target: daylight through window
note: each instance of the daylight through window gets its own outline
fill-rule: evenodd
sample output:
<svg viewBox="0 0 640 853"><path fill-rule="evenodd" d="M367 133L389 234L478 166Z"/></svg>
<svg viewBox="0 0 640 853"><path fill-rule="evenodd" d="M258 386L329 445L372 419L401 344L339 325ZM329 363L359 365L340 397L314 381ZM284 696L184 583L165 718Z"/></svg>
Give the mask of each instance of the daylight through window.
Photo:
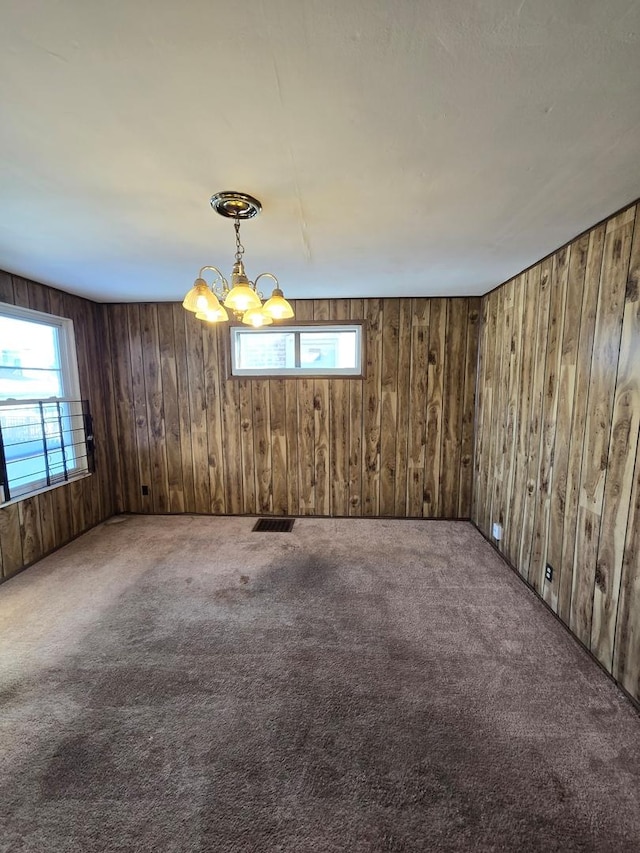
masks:
<svg viewBox="0 0 640 853"><path fill-rule="evenodd" d="M92 466L93 443L90 416L86 402L80 401L78 374L72 320L9 305L0 305L0 502L28 495L43 488L63 482L87 472Z"/></svg>
<svg viewBox="0 0 640 853"><path fill-rule="evenodd" d="M334 325L282 326L265 329L249 329L235 326L231 328L232 374L238 376L285 376L289 375L308 376L362 376L362 343L361 326L357 324Z"/></svg>

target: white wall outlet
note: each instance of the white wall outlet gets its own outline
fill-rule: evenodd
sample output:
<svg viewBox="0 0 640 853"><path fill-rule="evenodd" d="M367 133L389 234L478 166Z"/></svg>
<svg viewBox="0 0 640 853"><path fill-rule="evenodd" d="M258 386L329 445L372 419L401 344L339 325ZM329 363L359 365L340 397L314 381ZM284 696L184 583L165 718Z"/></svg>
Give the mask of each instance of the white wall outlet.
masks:
<svg viewBox="0 0 640 853"><path fill-rule="evenodd" d="M492 533L493 537L496 541L500 541L502 539L503 529L501 524L497 523L493 523Z"/></svg>

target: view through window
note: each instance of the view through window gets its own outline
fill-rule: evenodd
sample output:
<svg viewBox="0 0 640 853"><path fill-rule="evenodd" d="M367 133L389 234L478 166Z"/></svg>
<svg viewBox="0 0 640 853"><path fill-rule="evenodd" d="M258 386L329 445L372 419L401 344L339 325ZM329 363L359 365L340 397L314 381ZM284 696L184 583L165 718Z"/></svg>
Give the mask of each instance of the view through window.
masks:
<svg viewBox="0 0 640 853"><path fill-rule="evenodd" d="M8 305L0 305L0 463L0 501L27 495L40 488L61 482L88 470L87 435L87 412L79 398L79 387L72 320Z"/></svg>
<svg viewBox="0 0 640 853"><path fill-rule="evenodd" d="M329 376L333 375L362 376L362 342L360 325L344 325L292 326L261 329L231 327L232 359L232 375L304 375Z"/></svg>

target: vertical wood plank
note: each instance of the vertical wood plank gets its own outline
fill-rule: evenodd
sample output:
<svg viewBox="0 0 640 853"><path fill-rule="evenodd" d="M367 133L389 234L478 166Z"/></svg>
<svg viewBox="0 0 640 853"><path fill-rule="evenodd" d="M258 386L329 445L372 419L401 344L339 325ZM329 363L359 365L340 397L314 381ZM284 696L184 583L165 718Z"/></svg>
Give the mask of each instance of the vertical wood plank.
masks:
<svg viewBox="0 0 640 853"><path fill-rule="evenodd" d="M472 518L484 532L488 533L481 523L485 508L488 476L488 467L486 463L488 440L488 428L491 386L489 367L493 362L492 355L489 351L490 347L495 346L495 339L491 339L489 334L490 306L493 294L489 294L481 300L478 339L478 361L477 368L475 425L473 471L472 508Z"/></svg>
<svg viewBox="0 0 640 853"><path fill-rule="evenodd" d="M448 300L438 298L431 300L427 378L427 413L424 456L425 460L422 516L427 517L437 517L441 515L441 503L439 490L442 446L442 418L444 371Z"/></svg>
<svg viewBox="0 0 640 853"><path fill-rule="evenodd" d="M95 509L95 504L93 498L95 494L95 490L91 488L91 485L88 479L82 479L76 482L77 489L82 505L82 510L83 514L81 523L76 531L76 535L78 535L95 524L96 520Z"/></svg>
<svg viewBox="0 0 640 853"><path fill-rule="evenodd" d="M27 561L23 556L22 540L20 527L19 504L11 504L0 509L0 548L2 555L2 574L3 580L11 577L23 567Z"/></svg>
<svg viewBox="0 0 640 853"><path fill-rule="evenodd" d="M531 572L532 554L536 525L539 519L538 513L539 495L539 466L541 447L544 392L544 379L546 367L546 356L550 302L550 283L551 263L548 259L536 269L532 280L538 283L538 299L536 324L534 368L532 391L531 417L529 429L529 446L527 464L527 493L525 499L525 511L520 555L521 575L535 583L535 572Z"/></svg>
<svg viewBox="0 0 640 853"><path fill-rule="evenodd" d="M209 457L208 451L206 399L204 372L204 324L192 313L183 310L187 345L188 394L190 422L190 430L195 511L199 513L209 512L210 498ZM225 437L229 443L230 464L233 459L235 431L225 431Z"/></svg>
<svg viewBox="0 0 640 853"><path fill-rule="evenodd" d="M128 328L127 309L125 305L110 305L109 323L112 353L112 368L114 383L118 443L121 451L115 458L115 464L119 464L123 486L123 512L141 512L142 507L140 471L136 441L136 430Z"/></svg>
<svg viewBox="0 0 640 853"><path fill-rule="evenodd" d="M463 402L461 423L460 442L460 463L458 495L457 517L463 519L472 518L473 474L473 451L475 416L475 396L477 376L480 315L480 305L481 301L479 297L471 297L468 301L468 313L466 325L466 333Z"/></svg>
<svg viewBox="0 0 640 853"><path fill-rule="evenodd" d="M287 466L286 404L285 393L286 380L272 378L269 382L269 397L270 425L269 430L271 446L272 492L272 512L277 515L286 515L288 511Z"/></svg>
<svg viewBox="0 0 640 853"><path fill-rule="evenodd" d="M42 536L38 503L38 495L21 501L17 504L20 524L20 533L22 544L22 557L24 565L29 565L42 557L43 553Z"/></svg>
<svg viewBox="0 0 640 853"><path fill-rule="evenodd" d="M329 379L315 378L314 383L314 398L315 472L315 513L319 515L330 515L331 475L331 458L329 440L330 403L329 390ZM317 322L325 322L329 320L329 300L313 300L313 319Z"/></svg>
<svg viewBox="0 0 640 853"><path fill-rule="evenodd" d="M102 411L103 386L102 371L96 369L99 356L95 338L99 331L96 325L91 302L77 297L64 297L69 315L73 320L78 354L78 364L82 397L88 398L94 422L94 435L99 436L96 441L95 456L96 465L100 466L102 459L102 446L99 440L100 426L104 421ZM100 479L93 477L89 480L83 481L79 490L84 504L84 523L82 530L92 527L102 517Z"/></svg>
<svg viewBox="0 0 640 853"><path fill-rule="evenodd" d="M559 381L561 364L568 270L570 249L566 247L553 255L552 277L546 359L539 475L539 509L534 544L534 554L532 562L533 579L530 571L529 578L537 589L541 590L544 598L553 610L557 610L557 572L551 584L544 580L550 538L556 563L561 559L562 515L558 506L556 510L558 525L555 531L551 531L552 518L554 513L553 498L555 465L554 460L556 437Z"/></svg>
<svg viewBox="0 0 640 853"><path fill-rule="evenodd" d="M607 465L615 384L611 378L616 372L619 353L623 311L635 211L631 209L610 220L606 227L603 261L601 276L607 281L607 288L600 288L597 310L583 458L576 538L576 549L582 557L574 562L574 569L570 627L581 641L588 645L591 637L594 589L596 581L601 582L596 572L598 544Z"/></svg>
<svg viewBox="0 0 640 853"><path fill-rule="evenodd" d="M39 514L39 518L42 541L42 553L47 554L54 550L57 546L58 539L56 533L53 495L55 490L51 490L37 495L37 507Z"/></svg>
<svg viewBox="0 0 640 853"><path fill-rule="evenodd" d="M15 304L15 299L12 275L0 269L0 302L8 304Z"/></svg>
<svg viewBox="0 0 640 853"><path fill-rule="evenodd" d="M306 377L296 380L297 386L297 417L299 432L299 462L298 477L299 511L301 515L315 514L315 424L314 401L314 386L313 379ZM298 300L296 304L296 320L301 321L309 321L313 319L313 302L309 300Z"/></svg>
<svg viewBox="0 0 640 853"><path fill-rule="evenodd" d="M330 474L331 491L330 498L330 516L347 516L349 512L349 427L350 385L361 380L333 379L329 383L329 445L331 449L330 458L331 469ZM348 321L350 312L350 300L340 299L330 301L330 320L335 321Z"/></svg>
<svg viewBox="0 0 640 853"><path fill-rule="evenodd" d="M366 350L366 377L364 381L363 396L363 452L364 456L362 482L362 516L375 516L379 514L380 486L380 432L381 410L380 402L382 351L382 307L380 299L368 299L364 306L367 339Z"/></svg>
<svg viewBox="0 0 640 853"><path fill-rule="evenodd" d="M409 517L422 517L423 512L427 407L427 393L429 350L429 336L431 301L424 298L416 298L411 301L413 306L411 338L410 394L407 477L407 513Z"/></svg>
<svg viewBox="0 0 640 853"><path fill-rule="evenodd" d="M387 298L382 301L382 362L380 392L381 397L380 410L380 484L379 513L384 516L393 516L395 512L396 474L396 451L398 404L398 360L400 309L399 299Z"/></svg>
<svg viewBox="0 0 640 853"><path fill-rule="evenodd" d="M243 378L237 382L240 411L240 434L241 456L243 502L244 512L248 514L258 514L258 505L256 495L256 479L255 466L256 460L254 448L252 382Z"/></svg>
<svg viewBox="0 0 640 853"><path fill-rule="evenodd" d="M465 364L469 305L467 299L455 298L448 301L445 340L445 351L443 369L442 431L439 487L440 495L440 514L446 518L456 518L458 505L461 456L461 437L463 412Z"/></svg>
<svg viewBox="0 0 640 853"><path fill-rule="evenodd" d="M113 451L115 435L112 430L116 426L113 416L114 411L113 388L111 382L111 362L110 339L107 317L106 306L89 303L92 319L92 331L90 337L90 360L93 377L92 386L91 409L93 413L94 439L94 454L96 470L94 477L100 487L94 490L100 498L99 515L94 519L95 523L117 512L117 502L121 501L122 486L120 465L116 465L112 468L111 461L115 455Z"/></svg>
<svg viewBox="0 0 640 853"><path fill-rule="evenodd" d="M513 301L513 312L508 349L507 388L503 480L503 489L501 513L504 532L501 544L501 549L508 559L513 560L515 551L511 546L513 538L513 508L514 492L524 484L517 484L518 473L516 466L519 419L521 415L521 341L524 316L524 301L526 286L526 275L520 275L514 280Z"/></svg>
<svg viewBox="0 0 640 853"><path fill-rule="evenodd" d="M169 512L181 513L185 511L181 444L176 355L173 315L173 305L169 303L160 303L157 307L157 313L160 361L160 380L163 396L163 407L169 505Z"/></svg>
<svg viewBox="0 0 640 853"><path fill-rule="evenodd" d="M118 431L117 409L118 405L115 386L117 370L116 357L112 348L112 336L107 306L100 306L102 318L102 329L101 346L104 382L104 432L98 439L103 448L103 453L99 459L99 463L104 474L103 479L110 480L112 492L113 512L125 512L125 503L120 444L120 438Z"/></svg>
<svg viewBox="0 0 640 853"><path fill-rule="evenodd" d="M569 625L574 572L576 559L582 559L576 553L575 547L585 427L587 415L588 391L590 382L593 344L606 227L604 224L587 235L584 282L580 318L580 327L576 363L575 394L569 443L569 457L563 529L562 564L558 602L558 616ZM585 242L577 241L572 247L572 258L579 259L585 250ZM580 288L580 275L576 273L577 282L576 286Z"/></svg>
<svg viewBox="0 0 640 853"><path fill-rule="evenodd" d="M85 511L85 505L83 497L83 481L71 481L67 487L70 511L70 534L72 538L78 536L88 526Z"/></svg>
<svg viewBox="0 0 640 853"><path fill-rule="evenodd" d="M167 444L165 432L163 386L162 388L161 361L156 304L140 304L140 328L148 436L151 494L151 505L153 513L165 513L169 511L169 490L167 456Z"/></svg>
<svg viewBox="0 0 640 853"><path fill-rule="evenodd" d="M363 415L363 393L364 381L357 379L350 382L349 393L349 447L348 470L348 512L350 516L360 516L362 512L362 477L364 448L363 439L364 420ZM364 320L365 316L363 299L352 299L349 306L350 320ZM368 344L366 323L362 330L365 350L363 362L366 366Z"/></svg>
<svg viewBox="0 0 640 853"><path fill-rule="evenodd" d="M489 523L498 522L505 528L503 489L504 484L504 472L507 452L509 409L508 405L509 383L509 373L511 357L511 339L513 319L515 279L504 285L501 289L497 331L499 343L496 348L496 360L497 370L500 380L495 390L495 397L497 404L493 411L494 419L492 427L493 442L492 453L492 490L490 496ZM504 538L496 544L500 550L504 550Z"/></svg>
<svg viewBox="0 0 640 853"><path fill-rule="evenodd" d="M299 494L299 478L298 473L300 464L299 457L298 391L298 382L289 380L284 383L285 426L287 470L286 474L287 508L285 512L289 515L300 515ZM297 301L293 301L292 306L298 318Z"/></svg>
<svg viewBox="0 0 640 853"><path fill-rule="evenodd" d="M409 415L411 403L410 390L411 355L412 333L412 299L400 299L398 342L396 445L395 474L394 515L398 517L404 517L408 514L407 501L408 477Z"/></svg>
<svg viewBox="0 0 640 853"><path fill-rule="evenodd" d="M209 502L208 513L221 514L226 511L226 505L224 483L224 454L222 425L219 348L223 345L220 333L224 334L226 329L221 329L214 324L203 322L202 327L204 378L204 390L206 421L207 460L209 477Z"/></svg>
<svg viewBox="0 0 640 853"><path fill-rule="evenodd" d="M92 383L92 373L90 367L90 360L88 342L90 331L87 327L87 321L85 309L86 301L69 294L62 294L63 316L67 316L73 320L76 343L78 368L81 393L81 397L91 399L93 390Z"/></svg>
<svg viewBox="0 0 640 853"><path fill-rule="evenodd" d="M552 461L553 478L550 499L548 539L546 561L553 567L553 579L540 581L544 584L544 597L555 612L559 610L564 570L564 526L567 504L571 426L576 395L575 381L581 319L583 293L588 243L571 244L568 250L569 256L567 274L564 321L558 371L558 390L555 420L555 439Z"/></svg>
<svg viewBox="0 0 640 853"><path fill-rule="evenodd" d="M328 430L329 406L328 381L317 378L314 382L314 390L313 407L314 411L315 487L315 514L322 515L328 515L331 490L330 479L330 460Z"/></svg>
<svg viewBox="0 0 640 853"><path fill-rule="evenodd" d="M52 506L56 535L56 547L59 547L72 539L72 523L71 519L73 510L71 506L70 491L66 486L61 486L51 491Z"/></svg>
<svg viewBox="0 0 640 853"><path fill-rule="evenodd" d="M141 493L144 486L150 490L148 495L139 494L138 511L145 512L152 512L151 479L151 469L149 453L149 435L147 421L146 396L144 380L144 372L139 305L130 304L126 306L129 352L131 364L131 389L132 393L131 402L133 409L135 421L135 436L139 477L141 485Z"/></svg>
<svg viewBox="0 0 640 853"><path fill-rule="evenodd" d="M13 283L14 304L18 306L28 308L29 306L29 282L18 275L12 275Z"/></svg>
<svg viewBox="0 0 640 853"><path fill-rule="evenodd" d="M195 485L194 479L191 437L191 427L187 346L185 321L187 313L180 303L172 304L172 313L176 369L176 388L179 419L179 431L182 480L182 497L183 511L189 513L196 512Z"/></svg>
<svg viewBox="0 0 640 853"><path fill-rule="evenodd" d="M530 419L533 376L533 361L530 355L531 346L535 339L537 307L537 287L532 287L532 278L528 271L521 276L522 302L521 331L515 344L519 375L516 434L514 438L514 462L512 466L512 480L510 488L511 501L509 522L506 533L506 552L510 560L519 568L519 559L522 543L523 516L527 486L527 467L529 443L529 425Z"/></svg>
<svg viewBox="0 0 640 853"><path fill-rule="evenodd" d="M269 432L270 411L269 402L269 380L260 380L252 381L253 421L253 429L255 456L255 476L257 503L257 512L263 514L270 514L273 510L272 487L272 469L271 446Z"/></svg>
<svg viewBox="0 0 640 853"><path fill-rule="evenodd" d="M50 294L50 289L43 285L33 282L24 282L26 289L26 297L29 308L46 313L51 313Z"/></svg>
<svg viewBox="0 0 640 853"><path fill-rule="evenodd" d="M484 498L482 525L484 530L491 531L492 517L492 503L494 491L496 444L499 440L497 421L500 416L499 404L501 384L500 380L502 364L502 338L497 334L503 323L502 312L504 301L504 288L500 288L490 301L489 325L487 331L490 340L494 341L491 356L491 365L487 364L486 369L488 380L487 393L488 419L485 425L486 447L483 469L486 469L487 475Z"/></svg>
<svg viewBox="0 0 640 853"><path fill-rule="evenodd" d="M224 487L226 512L232 514L257 511L255 506L251 509L245 509L245 475L243 471L243 447L241 435L244 431L242 427L241 390L238 381L231 379L230 348L227 328L220 330L224 338L224 345L219 346L219 355L221 366L221 383L222 399L221 404L225 459L224 470ZM253 431L254 413L251 409L250 416L251 422L250 427Z"/></svg>

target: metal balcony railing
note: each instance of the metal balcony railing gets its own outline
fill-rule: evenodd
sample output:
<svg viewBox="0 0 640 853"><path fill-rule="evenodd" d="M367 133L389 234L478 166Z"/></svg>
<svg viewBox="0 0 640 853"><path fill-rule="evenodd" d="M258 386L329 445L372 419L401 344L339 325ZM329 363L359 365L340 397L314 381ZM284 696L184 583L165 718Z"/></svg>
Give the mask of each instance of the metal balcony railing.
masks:
<svg viewBox="0 0 640 853"><path fill-rule="evenodd" d="M67 399L0 401L0 504L15 498L24 497L46 487L61 483L95 470L93 427L88 401Z"/></svg>

